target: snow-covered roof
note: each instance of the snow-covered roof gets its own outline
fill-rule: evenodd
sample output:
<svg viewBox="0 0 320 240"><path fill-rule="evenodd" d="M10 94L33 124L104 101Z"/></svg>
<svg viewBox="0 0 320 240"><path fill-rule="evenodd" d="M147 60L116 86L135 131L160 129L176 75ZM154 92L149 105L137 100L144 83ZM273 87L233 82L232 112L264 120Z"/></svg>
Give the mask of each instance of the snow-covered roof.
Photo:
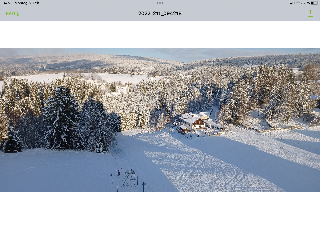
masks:
<svg viewBox="0 0 320 240"><path fill-rule="evenodd" d="M203 121L206 123L207 123L207 124L212 126L216 124L215 123L212 119L208 119Z"/></svg>
<svg viewBox="0 0 320 240"><path fill-rule="evenodd" d="M210 116L210 112L200 112L200 115L203 116Z"/></svg>
<svg viewBox="0 0 320 240"><path fill-rule="evenodd" d="M220 123L217 123L212 120L213 119L210 119L203 121L211 127L216 128L221 128L224 126Z"/></svg>
<svg viewBox="0 0 320 240"><path fill-rule="evenodd" d="M199 117L203 120L208 119L210 117L210 113L208 112L200 112L200 116L202 117Z"/></svg>
<svg viewBox="0 0 320 240"><path fill-rule="evenodd" d="M180 118L184 120L186 122L191 124L193 123L201 117L200 115L191 113L184 113L186 114L182 114L182 116Z"/></svg>
<svg viewBox="0 0 320 240"><path fill-rule="evenodd" d="M184 119L187 123L191 123L191 124L198 120L200 118L198 117L190 117L192 118Z"/></svg>
<svg viewBox="0 0 320 240"><path fill-rule="evenodd" d="M197 114L194 114L190 112L191 113L186 113L181 115L182 120L183 119L186 119L194 116L195 115Z"/></svg>
<svg viewBox="0 0 320 240"><path fill-rule="evenodd" d="M180 125L179 127L184 130L187 129L188 129L188 127L184 125Z"/></svg>
<svg viewBox="0 0 320 240"><path fill-rule="evenodd" d="M311 95L310 98L311 100L315 100L320 99L320 96L316 95Z"/></svg>
<svg viewBox="0 0 320 240"><path fill-rule="evenodd" d="M181 115L180 119L184 120L187 123L191 124L198 120L198 119L205 120L204 117L208 117L209 120L210 113L208 112L200 112L199 114L187 113Z"/></svg>

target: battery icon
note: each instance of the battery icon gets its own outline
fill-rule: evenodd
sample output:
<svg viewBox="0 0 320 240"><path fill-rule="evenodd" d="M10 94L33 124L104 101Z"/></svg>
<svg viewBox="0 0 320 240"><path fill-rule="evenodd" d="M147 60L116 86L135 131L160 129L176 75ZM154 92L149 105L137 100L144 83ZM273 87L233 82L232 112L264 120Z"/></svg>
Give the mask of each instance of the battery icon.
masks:
<svg viewBox="0 0 320 240"><path fill-rule="evenodd" d="M313 1L312 0L311 5L318 5L318 1Z"/></svg>

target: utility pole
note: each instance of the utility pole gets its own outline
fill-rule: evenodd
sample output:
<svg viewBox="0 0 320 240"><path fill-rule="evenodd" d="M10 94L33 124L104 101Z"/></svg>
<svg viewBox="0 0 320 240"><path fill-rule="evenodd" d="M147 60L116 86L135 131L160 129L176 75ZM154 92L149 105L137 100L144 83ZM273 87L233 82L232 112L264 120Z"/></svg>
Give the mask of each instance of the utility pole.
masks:
<svg viewBox="0 0 320 240"><path fill-rule="evenodd" d="M144 191L144 186L147 184L144 182L142 183L143 187L143 193Z"/></svg>

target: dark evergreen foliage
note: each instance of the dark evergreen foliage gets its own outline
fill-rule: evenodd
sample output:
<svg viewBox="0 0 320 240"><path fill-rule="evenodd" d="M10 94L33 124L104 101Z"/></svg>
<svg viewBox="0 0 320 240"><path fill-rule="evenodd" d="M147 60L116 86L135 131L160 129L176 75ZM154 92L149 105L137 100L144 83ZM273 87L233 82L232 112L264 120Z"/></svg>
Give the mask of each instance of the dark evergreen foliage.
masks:
<svg viewBox="0 0 320 240"><path fill-rule="evenodd" d="M24 147L29 149L34 148L38 148L43 147L45 146L44 139L44 130L43 117L42 115L38 116L34 116L36 115L31 111L28 111L22 120L18 127Z"/></svg>
<svg viewBox="0 0 320 240"><path fill-rule="evenodd" d="M54 96L50 98L46 101L46 106L43 110L43 115L46 128L45 135L46 147L50 149L81 149L81 144L77 130L79 119L78 103L70 93L69 88L60 86L54 90Z"/></svg>
<svg viewBox="0 0 320 240"><path fill-rule="evenodd" d="M121 117L117 114L113 112L114 113L109 114L108 116L108 120L110 124L111 131L114 132L121 132Z"/></svg>
<svg viewBox="0 0 320 240"><path fill-rule="evenodd" d="M21 152L22 150L21 142L20 142L17 130L16 132L12 126L9 126L8 129L8 140L5 142L4 147L4 152L7 153L12 153Z"/></svg>
<svg viewBox="0 0 320 240"><path fill-rule="evenodd" d="M85 150L99 152L106 152L111 144L114 142L114 127L111 126L108 115L101 102L94 101L93 99L89 99L88 101L83 104L82 110L80 115L79 130L84 148Z"/></svg>

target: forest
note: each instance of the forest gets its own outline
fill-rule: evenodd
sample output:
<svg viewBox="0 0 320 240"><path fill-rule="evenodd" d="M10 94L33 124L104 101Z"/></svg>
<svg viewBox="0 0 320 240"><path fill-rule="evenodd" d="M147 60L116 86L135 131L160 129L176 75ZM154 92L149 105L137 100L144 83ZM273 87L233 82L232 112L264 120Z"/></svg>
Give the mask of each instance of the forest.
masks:
<svg viewBox="0 0 320 240"><path fill-rule="evenodd" d="M130 92L116 95L107 94L114 91L115 86L123 83L107 83L107 90L102 90L99 85L88 82L81 74L69 74L65 73L63 77L48 83L32 82L12 78L4 78L3 88L0 95L0 137L1 149L8 152L31 148L62 149L69 149L105 152L116 142L116 132L138 128L143 128L152 131L158 131L179 121L181 114L191 112L210 111L215 105L219 110L217 121L227 125L243 125L250 111L260 109L265 119L286 122L293 118L302 118L306 121L310 120L310 113L317 103L311 99L310 95L320 95L319 72L319 64L309 62L303 67L301 72L295 74L292 69L285 64L252 66L244 67L225 65L196 66L173 71L169 67L161 68L169 70L157 73L156 69L152 69L147 73L151 76L161 76L161 80L154 80L142 81L135 85L130 85Z"/></svg>

